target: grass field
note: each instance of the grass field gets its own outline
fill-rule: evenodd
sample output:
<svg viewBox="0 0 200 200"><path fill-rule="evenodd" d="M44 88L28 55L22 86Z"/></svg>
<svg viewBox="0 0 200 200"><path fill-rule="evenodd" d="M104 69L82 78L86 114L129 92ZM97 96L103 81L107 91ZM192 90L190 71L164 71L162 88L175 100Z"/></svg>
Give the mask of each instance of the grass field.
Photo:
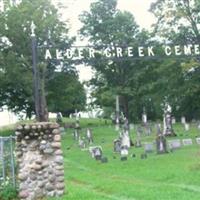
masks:
<svg viewBox="0 0 200 200"><path fill-rule="evenodd" d="M63 137L62 146L63 146L65 162L65 178L67 190L62 198L49 198L49 200L56 200L60 199L67 200L146 200L200 200L200 146L196 145L195 138L200 132L195 127L191 128L190 132L186 133L180 124L175 127L176 132L179 136L175 138L193 138L194 145L182 148L170 153L163 155L157 155L156 152L147 155L149 156L144 160L140 158L141 153L143 153L143 148L138 148L132 147L130 151L130 156L132 153L136 154L136 158L128 157L127 161L121 162L118 154L113 153L113 140L117 137L117 133L113 127L103 126L93 127L95 145L102 145L104 155L108 157L109 162L104 164L99 161L92 159L88 151L82 151L74 141L70 130ZM155 139L155 135L144 136L142 141L152 141ZM131 134L133 139L135 134L132 130ZM86 130L82 130L82 134L84 134Z"/></svg>
<svg viewBox="0 0 200 200"><path fill-rule="evenodd" d="M65 176L66 190L64 196L60 198L48 198L48 200L200 200L200 145L197 145L195 141L195 136L200 135L200 131L196 127L192 126L189 132L185 132L183 127L181 124L177 124L174 128L178 136L175 138L192 138L194 144L163 155L157 155L155 151L147 156L147 159L141 159L140 156L144 151L143 147L139 148L131 147L129 154L130 156L133 152L137 157L133 158L129 156L127 161L122 162L118 154L113 153L113 141L118 135L113 126L105 126L103 121L95 120L85 120L81 121L82 130L82 134L85 134L88 124L92 128L94 136L94 145L102 145L104 156L108 157L108 163L102 163L91 158L91 157L88 151L81 151L77 144L73 139L72 134L72 130L68 129L62 139L62 146L64 154ZM141 141L154 141L156 136L154 128L154 133L150 136L143 136ZM0 135L8 135L12 132L7 128L1 130ZM132 139L135 140L135 133L132 129L131 134Z"/></svg>

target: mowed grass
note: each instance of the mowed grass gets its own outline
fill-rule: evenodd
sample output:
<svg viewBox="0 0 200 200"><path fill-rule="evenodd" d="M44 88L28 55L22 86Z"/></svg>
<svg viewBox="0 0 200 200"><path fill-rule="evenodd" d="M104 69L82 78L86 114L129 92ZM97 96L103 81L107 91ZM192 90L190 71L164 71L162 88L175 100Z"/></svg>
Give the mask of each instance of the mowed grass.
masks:
<svg viewBox="0 0 200 200"><path fill-rule="evenodd" d="M113 153L113 141L118 135L113 126L102 126L92 127L94 138L94 145L101 145L103 149L103 153L108 159L108 163L103 164L99 161L92 159L88 151L81 151L77 144L73 139L71 130L68 130L63 137L62 146L64 153L65 178L66 188L64 196L60 198L48 198L48 200L104 200L180 200L200 200L200 145L198 146L195 141L195 136L200 135L199 130L194 126L191 127L190 132L185 132L182 125L179 124L175 126L175 130L178 135L176 138L192 138L194 144L163 155L157 155L155 151L148 155L147 159L141 159L140 155L144 152L144 148L138 148L132 147L130 150L129 155L134 154L136 155L135 159L129 156L127 161L122 162L118 154ZM142 141L154 141L156 136L154 128L154 134L150 136L143 136ZM135 133L132 129L131 133L132 139L135 140ZM84 128L82 131L82 136L86 132Z"/></svg>

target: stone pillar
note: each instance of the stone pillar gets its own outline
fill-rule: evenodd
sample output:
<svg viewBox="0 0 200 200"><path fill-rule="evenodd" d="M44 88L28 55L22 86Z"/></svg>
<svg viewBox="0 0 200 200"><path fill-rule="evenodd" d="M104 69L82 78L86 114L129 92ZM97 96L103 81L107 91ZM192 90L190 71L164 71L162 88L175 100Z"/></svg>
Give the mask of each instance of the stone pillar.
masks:
<svg viewBox="0 0 200 200"><path fill-rule="evenodd" d="M61 147L61 137L59 129L59 125L55 123L41 122L32 124L20 125L16 128L16 135L17 139L16 146L16 155L18 167L19 194L20 200L37 200L46 197L57 197L63 195L65 186L64 181L64 174L63 157Z"/></svg>

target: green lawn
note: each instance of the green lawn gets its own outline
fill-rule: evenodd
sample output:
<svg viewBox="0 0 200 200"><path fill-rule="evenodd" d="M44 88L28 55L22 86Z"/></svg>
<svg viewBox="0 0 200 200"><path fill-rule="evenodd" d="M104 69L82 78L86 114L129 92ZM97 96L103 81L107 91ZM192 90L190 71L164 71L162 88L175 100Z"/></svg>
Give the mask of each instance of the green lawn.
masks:
<svg viewBox="0 0 200 200"><path fill-rule="evenodd" d="M189 133L186 133L181 125L177 125L175 128L179 138L193 138L194 145L188 147L184 147L171 153L163 155L157 155L156 152L148 154L148 158L144 160L140 159L140 156L144 149L132 147L129 154L136 153L136 158L129 157L127 161L124 162L120 161L119 155L113 153L113 139L116 139L117 133L113 127L108 127L104 126L100 127L93 127L94 137L96 145L101 145L103 148L104 155L108 157L109 162L105 164L99 162L92 159L87 151L81 151L73 140L71 132L69 130L63 138L62 144L64 152L65 163L65 177L67 190L62 198L49 198L49 200L56 200L61 199L72 200L132 200L170 200L174 199L179 200L200 200L200 146L196 145L195 140L195 136L199 134L197 129L193 126ZM154 141L155 135L143 137L143 141ZM135 134L131 132L133 139ZM105 143L102 143L102 139L104 139ZM116 159L113 158L114 155Z"/></svg>
<svg viewBox="0 0 200 200"><path fill-rule="evenodd" d="M175 131L180 139L187 138L192 138L194 143L192 146L184 147L173 152L163 155L157 155L155 151L148 155L147 159L141 160L140 155L144 152L143 148L138 148L132 147L130 151L130 155L133 153L136 154L136 158L129 156L127 161L122 162L118 154L113 153L113 141L118 135L113 126L105 126L104 121L97 120L81 120L81 126L83 127L82 134L85 134L88 124L92 128L94 135L95 145L101 145L103 148L104 155L108 157L109 162L104 164L91 158L91 157L88 151L81 151L76 142L74 142L72 135L72 130L68 129L66 133L63 137L62 144L64 155L65 174L66 190L64 196L60 198L48 198L48 200L175 200L200 200L200 145L198 146L195 141L195 136L200 135L200 131L194 126L191 127L190 132L185 132L183 127L180 123L175 126ZM141 141L154 141L156 136L154 127L154 134L150 136L143 136ZM0 131L0 135L8 135L14 132L7 128ZM132 140L135 140L135 132L131 131ZM69 123L72 121L67 119L64 121Z"/></svg>

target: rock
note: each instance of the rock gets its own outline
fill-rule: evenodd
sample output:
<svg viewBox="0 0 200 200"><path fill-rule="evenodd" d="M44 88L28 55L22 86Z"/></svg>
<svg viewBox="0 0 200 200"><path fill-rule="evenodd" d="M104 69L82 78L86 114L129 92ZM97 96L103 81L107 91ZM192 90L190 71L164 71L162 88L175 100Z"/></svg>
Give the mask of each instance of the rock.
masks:
<svg viewBox="0 0 200 200"><path fill-rule="evenodd" d="M42 165L36 164L32 164L30 168L37 171L42 169Z"/></svg>
<svg viewBox="0 0 200 200"><path fill-rule="evenodd" d="M20 136L21 134L21 132L17 131L15 133L16 136Z"/></svg>
<svg viewBox="0 0 200 200"><path fill-rule="evenodd" d="M51 191L54 190L54 185L50 183L47 183L45 187L47 191Z"/></svg>
<svg viewBox="0 0 200 200"><path fill-rule="evenodd" d="M56 156L55 158L55 162L58 164L63 164L64 161L62 156Z"/></svg>
<svg viewBox="0 0 200 200"><path fill-rule="evenodd" d="M48 179L50 182L54 182L56 178L54 175L50 175L48 178Z"/></svg>
<svg viewBox="0 0 200 200"><path fill-rule="evenodd" d="M55 135L54 138L55 143L56 142L60 142L61 140L61 136L59 135Z"/></svg>
<svg viewBox="0 0 200 200"><path fill-rule="evenodd" d="M58 135L60 133L59 130L60 129L53 129L52 133L55 135Z"/></svg>
<svg viewBox="0 0 200 200"><path fill-rule="evenodd" d="M24 128L26 130L30 130L30 126L29 125L25 125Z"/></svg>
<svg viewBox="0 0 200 200"><path fill-rule="evenodd" d="M40 199L44 196L43 191L41 188L36 188L35 191L35 199Z"/></svg>
<svg viewBox="0 0 200 200"><path fill-rule="evenodd" d="M23 199L27 198L29 195L28 191L24 190L23 190L19 192L19 197Z"/></svg>
<svg viewBox="0 0 200 200"><path fill-rule="evenodd" d="M45 181L41 181L38 183L38 187L43 188L45 185Z"/></svg>
<svg viewBox="0 0 200 200"><path fill-rule="evenodd" d="M55 193L53 190L52 192L48 192L47 195L47 196L52 197L56 194Z"/></svg>
<svg viewBox="0 0 200 200"><path fill-rule="evenodd" d="M64 171L62 170L58 171L55 172L57 173L55 173L57 177L60 176L64 176Z"/></svg>
<svg viewBox="0 0 200 200"><path fill-rule="evenodd" d="M56 191L56 195L58 196L62 196L64 193L65 192L61 190L57 190L59 191Z"/></svg>
<svg viewBox="0 0 200 200"><path fill-rule="evenodd" d="M27 178L28 177L26 173L19 173L18 177L20 181L25 181Z"/></svg>
<svg viewBox="0 0 200 200"><path fill-rule="evenodd" d="M46 150L45 148L43 152L46 154L51 154L55 151L51 148L47 148Z"/></svg>
<svg viewBox="0 0 200 200"><path fill-rule="evenodd" d="M59 142L53 142L52 145L53 148L59 148L60 150L61 146L61 143Z"/></svg>
<svg viewBox="0 0 200 200"><path fill-rule="evenodd" d="M55 151L55 155L62 155L62 150L59 149Z"/></svg>
<svg viewBox="0 0 200 200"><path fill-rule="evenodd" d="M64 169L63 165L58 165L60 166L56 166L55 169L58 170L64 170Z"/></svg>
<svg viewBox="0 0 200 200"><path fill-rule="evenodd" d="M57 179L58 182L64 182L64 176L58 176Z"/></svg>
<svg viewBox="0 0 200 200"><path fill-rule="evenodd" d="M32 125L32 127L31 127L34 131L37 127L34 125Z"/></svg>
<svg viewBox="0 0 200 200"><path fill-rule="evenodd" d="M41 165L43 161L42 158L38 158L36 161L36 165L37 164Z"/></svg>
<svg viewBox="0 0 200 200"><path fill-rule="evenodd" d="M18 125L16 129L20 131L23 130L23 126L22 125Z"/></svg>
<svg viewBox="0 0 200 200"><path fill-rule="evenodd" d="M63 189L64 189L65 186L64 183L60 183L56 184L56 189L60 190Z"/></svg>

